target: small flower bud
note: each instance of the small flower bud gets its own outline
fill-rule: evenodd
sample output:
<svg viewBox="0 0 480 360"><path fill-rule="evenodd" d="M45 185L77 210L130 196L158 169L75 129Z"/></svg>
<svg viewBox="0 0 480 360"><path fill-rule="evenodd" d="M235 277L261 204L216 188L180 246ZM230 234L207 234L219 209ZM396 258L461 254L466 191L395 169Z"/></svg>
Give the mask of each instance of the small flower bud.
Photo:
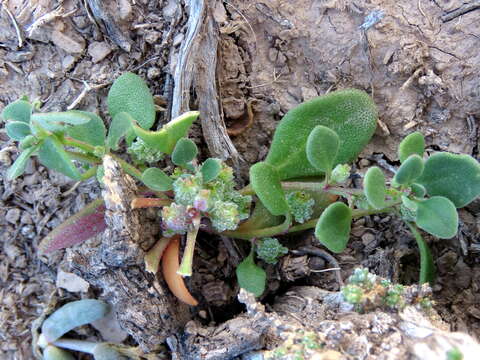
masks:
<svg viewBox="0 0 480 360"><path fill-rule="evenodd" d="M288 249L280 244L276 238L264 238L257 243L256 251L259 258L263 260L269 264L276 264L279 257L288 253Z"/></svg>
<svg viewBox="0 0 480 360"><path fill-rule="evenodd" d="M169 206L166 206L162 208L161 214L163 222L164 230L165 230L164 235L169 237L175 234L185 234L187 231L190 218L187 214L187 207L173 203Z"/></svg>
<svg viewBox="0 0 480 360"><path fill-rule="evenodd" d="M194 200L197 195L201 189L201 180L196 176L189 174L182 174L178 179L174 181L173 185L173 189L175 194L175 202L185 206L193 205Z"/></svg>
<svg viewBox="0 0 480 360"><path fill-rule="evenodd" d="M214 205L212 210L210 214L210 218L213 226L217 231L222 232L228 230L234 230L237 226L240 221L238 207L235 203L231 202L227 202L217 201Z"/></svg>
<svg viewBox="0 0 480 360"><path fill-rule="evenodd" d="M295 221L302 223L310 219L313 213L313 207L315 202L313 198L308 194L304 192L300 191L290 192L287 196L287 201L291 212L294 217Z"/></svg>
<svg viewBox="0 0 480 360"><path fill-rule="evenodd" d="M333 170L331 174L331 183L335 183L340 184L345 183L350 175L351 166L347 164L338 164Z"/></svg>
<svg viewBox="0 0 480 360"><path fill-rule="evenodd" d="M147 145L141 138L137 138L130 146L126 151L133 157L136 162L141 162L152 163L160 161L164 155L162 152Z"/></svg>

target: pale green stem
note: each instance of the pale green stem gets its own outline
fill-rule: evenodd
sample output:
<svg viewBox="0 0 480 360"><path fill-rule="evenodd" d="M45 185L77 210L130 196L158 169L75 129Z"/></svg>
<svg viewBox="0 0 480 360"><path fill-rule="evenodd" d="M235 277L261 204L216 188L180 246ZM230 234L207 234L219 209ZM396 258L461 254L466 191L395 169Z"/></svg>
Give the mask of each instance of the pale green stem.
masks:
<svg viewBox="0 0 480 360"><path fill-rule="evenodd" d="M87 143L68 137L63 137L65 138L61 139L63 144L69 146L75 147L90 153L94 153L95 147Z"/></svg>
<svg viewBox="0 0 480 360"><path fill-rule="evenodd" d="M193 226L193 229L187 233L187 239L185 248L181 263L177 273L182 276L192 276L192 267L196 238L199 230L201 218L199 214L198 216L194 217L192 222Z"/></svg>
<svg viewBox="0 0 480 360"><path fill-rule="evenodd" d="M82 180L86 180L92 177L96 174L98 166L94 166L90 168L82 174L81 173L81 178Z"/></svg>
<svg viewBox="0 0 480 360"><path fill-rule="evenodd" d="M78 152L66 150L66 152L70 157L70 158L81 161L86 163L93 164L99 164L101 163L101 159L97 157L91 155L83 154Z"/></svg>
<svg viewBox="0 0 480 360"><path fill-rule="evenodd" d="M220 234L234 238L246 240L250 240L254 238L259 238L268 237L281 234L288 232L289 227L291 223L291 216L292 215L288 214L285 219L285 220L282 224L275 226L262 229L258 229L247 231L239 231L235 230L231 231L226 231Z"/></svg>

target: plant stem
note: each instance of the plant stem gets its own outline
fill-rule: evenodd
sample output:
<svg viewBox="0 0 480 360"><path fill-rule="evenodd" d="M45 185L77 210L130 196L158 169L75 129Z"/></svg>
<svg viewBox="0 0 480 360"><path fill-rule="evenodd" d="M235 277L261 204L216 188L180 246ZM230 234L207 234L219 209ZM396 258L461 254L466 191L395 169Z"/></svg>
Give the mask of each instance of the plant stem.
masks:
<svg viewBox="0 0 480 360"><path fill-rule="evenodd" d="M186 245L180 266L176 274L183 276L192 276L192 265L196 240L196 239L200 225L201 216L198 215L193 218L192 225L193 223L193 229L187 233L187 238Z"/></svg>
<svg viewBox="0 0 480 360"><path fill-rule="evenodd" d="M87 143L74 139L70 137L65 137L61 140L64 145L75 147L90 153L93 153L95 148L91 145Z"/></svg>
<svg viewBox="0 0 480 360"><path fill-rule="evenodd" d="M272 236L288 232L291 221L291 216L292 215L288 214L285 219L285 220L282 224L275 226L262 229L258 229L247 231L239 231L235 230L231 231L226 231L220 234L234 238L246 240L250 240L254 238L260 238Z"/></svg>
<svg viewBox="0 0 480 360"><path fill-rule="evenodd" d="M420 258L420 270L419 283L422 284L427 283L433 284L435 277L435 267L432 255L428 246L415 225L411 222L405 221L407 225L412 233L416 241L419 248Z"/></svg>
<svg viewBox="0 0 480 360"><path fill-rule="evenodd" d="M96 172L97 172L98 166L94 166L92 167L91 167L86 171L82 174L81 173L81 178L82 180L86 180L94 176L95 176Z"/></svg>
<svg viewBox="0 0 480 360"><path fill-rule="evenodd" d="M66 150L67 154L73 159L81 161L86 163L93 164L101 164L101 159L92 155L83 154L78 152Z"/></svg>

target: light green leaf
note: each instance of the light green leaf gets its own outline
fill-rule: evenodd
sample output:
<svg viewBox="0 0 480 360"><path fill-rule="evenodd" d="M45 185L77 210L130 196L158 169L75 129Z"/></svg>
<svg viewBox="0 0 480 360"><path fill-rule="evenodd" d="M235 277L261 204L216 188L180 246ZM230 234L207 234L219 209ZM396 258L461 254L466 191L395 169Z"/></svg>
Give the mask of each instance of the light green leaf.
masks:
<svg viewBox="0 0 480 360"><path fill-rule="evenodd" d="M442 239L449 239L453 237L457 234L458 226L458 214L454 204L447 198L439 196L435 196L431 198L423 201L417 201L416 223L418 227L435 236Z"/></svg>
<svg viewBox="0 0 480 360"><path fill-rule="evenodd" d="M43 351L43 360L75 360L75 358L72 354L67 351L52 345L48 345Z"/></svg>
<svg viewBox="0 0 480 360"><path fill-rule="evenodd" d="M435 278L435 272L436 274L435 266L432 255L429 248L427 244L414 224L406 222L416 240L420 255L420 271L419 282L420 284L429 283L433 285Z"/></svg>
<svg viewBox="0 0 480 360"><path fill-rule="evenodd" d="M410 134L403 139L400 144L398 153L401 164L411 155L416 154L422 158L425 150L425 140L423 135L419 132L415 132Z"/></svg>
<svg viewBox="0 0 480 360"><path fill-rule="evenodd" d="M382 171L377 167L371 167L365 175L364 182L364 189L367 200L371 206L378 209L385 207L386 188L385 177Z"/></svg>
<svg viewBox="0 0 480 360"><path fill-rule="evenodd" d="M40 141L33 135L28 135L22 139L19 143L19 149L24 150L25 150L31 147Z"/></svg>
<svg viewBox="0 0 480 360"><path fill-rule="evenodd" d="M31 133L30 128L30 126L24 122L18 121L10 121L5 125L7 135L12 139L18 141L20 141Z"/></svg>
<svg viewBox="0 0 480 360"><path fill-rule="evenodd" d="M451 200L457 208L464 207L480 195L480 164L473 157L466 155L459 155L443 152L432 155L426 162L425 168L421 177L416 181L425 187L429 196L442 196Z"/></svg>
<svg viewBox="0 0 480 360"><path fill-rule="evenodd" d="M207 183L215 179L219 174L222 168L221 164L221 160L214 158L208 158L202 165L201 169L200 170L202 174L202 178L204 183Z"/></svg>
<svg viewBox="0 0 480 360"><path fill-rule="evenodd" d="M78 170L73 163L69 156L64 149L62 144L57 138L52 136L45 139L39 150L38 156L41 163L45 166L51 169L59 172L71 178L76 180L80 180L81 176Z"/></svg>
<svg viewBox="0 0 480 360"><path fill-rule="evenodd" d="M60 132L64 131L71 125L80 125L88 123L90 121L90 117L81 113L80 111L73 111L61 112L39 113L34 113L31 117L31 123L30 127L33 134L37 134L38 132L35 125L39 125L42 128L48 131L55 132Z"/></svg>
<svg viewBox="0 0 480 360"><path fill-rule="evenodd" d="M375 131L377 119L377 109L371 98L365 92L353 89L346 90L336 91L301 104L288 112L281 121L277 128L267 157L265 162L277 168L281 180L311 176L321 176L323 172L313 167L307 159L306 146L308 137L313 129L320 124L334 130L340 140L340 147L333 165L348 163L354 160L368 142Z"/></svg>
<svg viewBox="0 0 480 360"><path fill-rule="evenodd" d="M352 217L352 212L350 208L343 203L339 202L335 202L327 207L318 220L315 230L315 234L319 241L331 251L337 253L342 252L346 247L349 239Z"/></svg>
<svg viewBox="0 0 480 360"><path fill-rule="evenodd" d="M274 167L264 162L260 162L253 165L250 169L250 179L251 185L256 194L272 215L284 215L288 213L289 209L285 194L282 188L278 174Z"/></svg>
<svg viewBox="0 0 480 360"><path fill-rule="evenodd" d="M132 128L132 124L136 122L128 113L124 112L120 112L113 118L110 125L106 143L107 147L113 150L118 150L119 146L120 139Z"/></svg>
<svg viewBox="0 0 480 360"><path fill-rule="evenodd" d="M153 98L148 87L142 78L135 74L127 72L116 79L109 91L107 99L108 110L112 118L121 112L125 112L131 115L138 123L140 127L147 130L151 128L155 120L155 108Z"/></svg>
<svg viewBox="0 0 480 360"><path fill-rule="evenodd" d="M4 108L2 112L2 117L4 121L10 120L23 122L28 124L30 122L30 118L32 113L32 105L27 101L20 99L11 103Z"/></svg>
<svg viewBox="0 0 480 360"><path fill-rule="evenodd" d="M43 322L41 330L42 333L48 342L53 342L68 332L75 328L92 322L101 319L107 314L110 309L109 305L105 302L93 299L86 299L67 303L53 313Z"/></svg>
<svg viewBox="0 0 480 360"><path fill-rule="evenodd" d="M317 170L325 172L329 176L333 167L333 164L338 152L340 140L336 132L327 127L319 125L312 130L307 139L306 146L306 150L307 158L312 166L314 166Z"/></svg>
<svg viewBox="0 0 480 360"><path fill-rule="evenodd" d="M237 267L236 272L237 277L240 287L244 289L258 297L262 295L265 290L266 280L266 272L260 267L255 264L253 258L253 253L252 253L242 261Z"/></svg>
<svg viewBox="0 0 480 360"><path fill-rule="evenodd" d="M11 180L12 180L19 176L23 174L29 158L40 146L40 143L39 145L32 147L29 148L23 151L17 158L10 168L8 169L7 174L7 178Z"/></svg>
<svg viewBox="0 0 480 360"><path fill-rule="evenodd" d="M164 125L159 131L147 131L138 126L134 125L133 129L136 135L142 139L145 143L153 148L161 151L167 154L171 154L178 140L186 136L191 125L199 117L199 112L195 111L191 111L183 114L180 116Z"/></svg>
<svg viewBox="0 0 480 360"><path fill-rule="evenodd" d="M424 163L422 158L418 154L413 154L408 157L402 164L395 175L393 181L397 184L407 186L411 185L418 177L420 177L424 169Z"/></svg>
<svg viewBox="0 0 480 360"><path fill-rule="evenodd" d="M156 191L168 191L173 189L173 181L166 173L161 170L157 168L148 168L143 172L142 176L142 180L146 186Z"/></svg>
<svg viewBox="0 0 480 360"><path fill-rule="evenodd" d="M181 166L186 164L192 161L196 157L198 153L198 149L195 143L191 140L187 138L182 138L178 140L178 141L173 151L171 156L172 162L176 165Z"/></svg>
<svg viewBox="0 0 480 360"><path fill-rule="evenodd" d="M67 135L77 140L85 142L94 146L101 146L105 145L106 129L102 119L94 113L83 111L78 111L74 110L71 112L79 113L89 117L91 120L84 124L74 126L67 128Z"/></svg>
<svg viewBox="0 0 480 360"><path fill-rule="evenodd" d="M416 183L414 183L410 186L413 195L419 198L423 198L426 194L426 190L425 187L420 184Z"/></svg>

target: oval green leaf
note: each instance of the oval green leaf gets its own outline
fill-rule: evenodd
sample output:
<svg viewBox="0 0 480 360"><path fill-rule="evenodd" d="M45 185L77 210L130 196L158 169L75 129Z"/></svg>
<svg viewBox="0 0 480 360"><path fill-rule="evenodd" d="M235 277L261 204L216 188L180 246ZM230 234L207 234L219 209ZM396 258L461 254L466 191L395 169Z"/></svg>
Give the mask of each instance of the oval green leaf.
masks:
<svg viewBox="0 0 480 360"><path fill-rule="evenodd" d="M242 261L237 267L236 272L237 277L240 287L244 289L258 297L262 295L265 290L266 280L266 272L260 267L255 264L253 258L253 253L252 253Z"/></svg>
<svg viewBox="0 0 480 360"><path fill-rule="evenodd" d="M182 166L192 161L196 157L198 153L198 149L195 143L191 140L187 138L182 138L178 140L178 141L172 153L171 157L172 161L175 165Z"/></svg>
<svg viewBox="0 0 480 360"><path fill-rule="evenodd" d="M336 91L301 104L287 113L281 121L275 132L271 147L265 162L276 167L281 180L303 177L323 175L323 172L313 167L307 159L306 150L307 139L313 129L320 124L334 130L340 140L339 150L333 165L348 163L355 159L369 141L375 130L378 115L376 107L369 95L363 91L352 89L348 90Z"/></svg>
<svg viewBox="0 0 480 360"><path fill-rule="evenodd" d="M425 140L423 135L419 132L414 132L405 137L400 143L398 153L401 164L411 155L416 154L422 158L425 150Z"/></svg>
<svg viewBox="0 0 480 360"><path fill-rule="evenodd" d="M70 125L80 125L85 124L89 122L91 118L79 111L71 110L73 111L61 112L35 113L31 116L31 120L39 125L46 130L51 131L61 131L65 129L67 124Z"/></svg>
<svg viewBox="0 0 480 360"><path fill-rule="evenodd" d="M30 134L31 133L30 128L30 127L27 123L19 121L10 121L5 125L7 135L12 139L16 141L20 141Z"/></svg>
<svg viewBox="0 0 480 360"><path fill-rule="evenodd" d="M27 101L19 99L6 106L3 110L1 115L4 121L10 120L23 122L29 124L32 111L32 105Z"/></svg>
<svg viewBox="0 0 480 360"><path fill-rule="evenodd" d="M48 345L43 351L43 360L75 360L75 358L72 354L67 351L52 345Z"/></svg>
<svg viewBox="0 0 480 360"><path fill-rule="evenodd" d="M91 119L87 123L74 126L67 128L67 135L77 140L85 142L94 146L101 146L105 145L106 129L102 119L94 113L90 112L74 110L70 112L79 113L86 116Z"/></svg>
<svg viewBox="0 0 480 360"><path fill-rule="evenodd" d="M429 196L442 196L451 200L457 208L464 207L480 195L480 164L473 157L466 155L460 155L443 152L432 155L426 162L422 176L416 182L424 186Z"/></svg>
<svg viewBox="0 0 480 360"><path fill-rule="evenodd" d="M405 186L411 185L417 178L421 176L424 169L424 163L422 158L417 154L413 154L408 157L402 164L395 175L393 181L397 184Z"/></svg>
<svg viewBox="0 0 480 360"><path fill-rule="evenodd" d="M142 78L135 74L127 72L116 79L109 91L107 99L108 110L112 118L121 112L125 112L129 114L137 121L141 128L146 129L150 129L155 120L155 108L153 98L148 87Z"/></svg>
<svg viewBox="0 0 480 360"><path fill-rule="evenodd" d="M45 139L39 150L38 156L41 163L45 166L51 169L59 172L73 179L77 180L81 180L81 175L64 149L60 141L55 137L52 136Z"/></svg>
<svg viewBox="0 0 480 360"><path fill-rule="evenodd" d="M413 183L410 187L413 195L418 198L422 198L426 195L426 191L425 187L420 184L416 183Z"/></svg>
<svg viewBox="0 0 480 360"><path fill-rule="evenodd" d="M318 220L315 230L315 234L319 241L331 251L337 253L342 252L346 247L349 239L352 217L352 212L350 208L343 203L339 202L335 202L327 207Z"/></svg>
<svg viewBox="0 0 480 360"><path fill-rule="evenodd" d="M52 343L66 333L77 327L84 325L103 318L110 311L110 306L105 302L93 299L85 299L65 304L53 313L43 322L41 330L47 341Z"/></svg>
<svg viewBox="0 0 480 360"><path fill-rule="evenodd" d="M385 177L382 171L377 167L372 167L366 172L364 179L364 189L367 200L369 204L375 208L383 208L385 205L386 190L386 186Z"/></svg>
<svg viewBox="0 0 480 360"><path fill-rule="evenodd" d="M12 180L23 174L24 171L26 167L28 160L33 153L40 147L40 144L36 146L34 146L24 150L17 158L10 168L8 169L7 174L7 178L11 180Z"/></svg>
<svg viewBox="0 0 480 360"><path fill-rule="evenodd" d="M326 174L330 174L336 157L338 152L340 140L336 132L327 127L318 124L312 131L307 138L306 147L306 152L307 158L312 166L313 166L318 170L325 172Z"/></svg>
<svg viewBox="0 0 480 360"><path fill-rule="evenodd" d="M146 186L156 191L168 191L173 189L173 181L166 173L161 170L157 168L148 168L143 172L142 176L142 180Z"/></svg>
<svg viewBox="0 0 480 360"><path fill-rule="evenodd" d="M449 239L453 237L457 234L458 226L458 214L454 204L447 198L439 196L435 196L431 198L423 201L417 201L416 221L415 221L418 227L435 236L442 239Z"/></svg>
<svg viewBox="0 0 480 360"><path fill-rule="evenodd" d="M222 168L221 164L221 160L214 158L208 158L202 165L201 169L200 170L202 174L202 178L204 183L207 183L215 179L219 174Z"/></svg>
<svg viewBox="0 0 480 360"><path fill-rule="evenodd" d="M285 194L282 188L278 174L274 167L264 162L260 162L253 165L250 169L250 179L251 185L256 194L272 215L284 215L288 213L289 209Z"/></svg>

